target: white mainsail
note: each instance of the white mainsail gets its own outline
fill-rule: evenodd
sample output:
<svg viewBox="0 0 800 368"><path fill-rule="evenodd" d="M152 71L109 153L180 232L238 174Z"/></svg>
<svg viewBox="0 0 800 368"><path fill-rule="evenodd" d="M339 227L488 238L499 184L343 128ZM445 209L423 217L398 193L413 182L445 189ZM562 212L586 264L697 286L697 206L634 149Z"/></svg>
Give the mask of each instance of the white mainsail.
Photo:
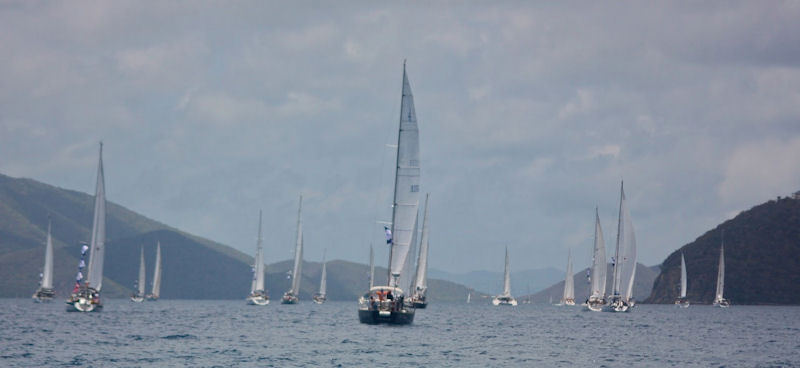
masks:
<svg viewBox="0 0 800 368"><path fill-rule="evenodd" d="M162 271L162 266L161 251L160 242L157 242L157 248L153 279L152 290L152 296L157 299L160 295L160 291Z"/></svg>
<svg viewBox="0 0 800 368"><path fill-rule="evenodd" d="M685 261L683 253L681 251L681 273L680 294L680 298L686 298L687 286L687 277Z"/></svg>
<svg viewBox="0 0 800 368"><path fill-rule="evenodd" d="M566 275L565 280L565 284L562 299L562 303L570 300L574 300L574 282L572 264L571 253L571 249L568 252L568 261Z"/></svg>
<svg viewBox="0 0 800 368"><path fill-rule="evenodd" d="M296 296L297 296L300 290L300 284L302 272L303 243L302 218L302 196L301 194L299 201L297 224L296 242L294 263L292 275L292 282L291 293Z"/></svg>
<svg viewBox="0 0 800 368"><path fill-rule="evenodd" d="M321 275L321 279L320 284L319 293L322 297L326 297L327 285L327 276L326 267L327 263L325 260L325 253L323 256L323 265Z"/></svg>
<svg viewBox="0 0 800 368"><path fill-rule="evenodd" d="M715 303L718 303L723 300L724 284L725 273L724 250L724 243L720 249L720 254L718 270L716 289L715 299Z"/></svg>
<svg viewBox="0 0 800 368"><path fill-rule="evenodd" d="M632 297L633 285L635 275L636 263L636 243L633 226L628 208L627 208L623 185L621 185L620 206L614 272L613 294L622 296L625 301L629 301Z"/></svg>
<svg viewBox="0 0 800 368"><path fill-rule="evenodd" d="M263 259L262 234L262 212L260 209L259 214L259 222L256 255L254 261L254 276L252 285L251 289L251 293L259 290L264 291L264 263Z"/></svg>
<svg viewBox="0 0 800 368"><path fill-rule="evenodd" d="M46 244L45 255L45 259L41 282L41 289L53 289L53 243L51 233L51 222L52 221L48 220L48 228Z"/></svg>
<svg viewBox="0 0 800 368"><path fill-rule="evenodd" d="M596 224L595 229L592 267L591 274L591 294L590 298L599 300L604 298L606 285L606 275L607 269L603 234L599 218L598 210L596 208Z"/></svg>
<svg viewBox="0 0 800 368"><path fill-rule="evenodd" d="M417 263L415 282L415 291L424 295L427 289L427 283L426 279L428 250L428 204L429 194L426 195L424 210L422 233L420 243L420 248Z"/></svg>
<svg viewBox="0 0 800 368"><path fill-rule="evenodd" d="M507 247L505 249L505 257L504 280L504 285L503 294L499 297L511 297L511 282L510 278L509 257Z"/></svg>
<svg viewBox="0 0 800 368"><path fill-rule="evenodd" d="M146 287L145 280L146 275L145 266L145 260L143 250L143 246L140 250L140 264L138 277L137 284L137 288L139 297L143 297L145 293L145 285Z"/></svg>
<svg viewBox="0 0 800 368"><path fill-rule="evenodd" d="M87 281L89 286L99 292L102 288L105 240L106 228L105 230L106 210L105 195L103 161L102 160L102 143L101 141L97 176L92 233L90 248L90 254L87 272Z"/></svg>
<svg viewBox="0 0 800 368"><path fill-rule="evenodd" d="M391 249L390 253L388 282L390 286L404 288L410 286L411 276L403 274L410 270L408 257L415 237L419 200L420 178L419 147L419 134L412 93L404 63L402 93L397 151L395 183L393 204Z"/></svg>

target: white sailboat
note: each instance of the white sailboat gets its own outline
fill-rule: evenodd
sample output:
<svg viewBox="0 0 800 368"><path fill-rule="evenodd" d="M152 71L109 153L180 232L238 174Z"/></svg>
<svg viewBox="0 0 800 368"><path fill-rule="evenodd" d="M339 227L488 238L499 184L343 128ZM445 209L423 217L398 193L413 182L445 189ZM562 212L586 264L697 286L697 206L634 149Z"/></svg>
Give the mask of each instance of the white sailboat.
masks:
<svg viewBox="0 0 800 368"><path fill-rule="evenodd" d="M131 297L131 301L136 302L143 302L145 298L145 285L146 287L145 279L146 275L145 266L145 260L143 250L143 246L140 250L140 265L139 269L138 278L136 281L136 291Z"/></svg>
<svg viewBox="0 0 800 368"><path fill-rule="evenodd" d="M628 312L633 308L635 303L632 294L636 265L636 244L633 225L631 220L629 211L626 204L626 199L623 185L621 184L620 204L616 250L614 259L613 288L610 297L609 304L604 307L602 311L615 312Z"/></svg>
<svg viewBox="0 0 800 368"><path fill-rule="evenodd" d="M712 304L714 306L722 308L726 308L730 306L730 302L723 297L724 285L725 273L724 250L724 241L720 248L720 253L718 271L715 298Z"/></svg>
<svg viewBox="0 0 800 368"><path fill-rule="evenodd" d="M45 256L44 267L41 275L40 286L32 297L35 302L51 302L55 296L55 292L53 286L53 258L54 254L53 247L53 243L51 233L51 222L48 218L48 230L46 239Z"/></svg>
<svg viewBox="0 0 800 368"><path fill-rule="evenodd" d="M568 261L566 274L563 295L559 305L573 306L575 305L574 296L574 283L571 254L571 249L568 252Z"/></svg>
<svg viewBox="0 0 800 368"><path fill-rule="evenodd" d="M681 267L680 290L680 295L678 299L676 299L675 304L683 308L688 308L690 304L687 298L687 275L685 261L683 252L681 252Z"/></svg>
<svg viewBox="0 0 800 368"><path fill-rule="evenodd" d="M248 305L265 305L269 304L269 297L264 284L265 280L264 271L264 266L262 242L262 212L260 209L259 214L259 222L256 254L254 258L253 273L253 277L250 294L247 296L246 301Z"/></svg>
<svg viewBox="0 0 800 368"><path fill-rule="evenodd" d="M324 251L323 258L323 265L321 273L321 278L320 283L319 292L312 296L312 300L317 304L322 304L326 301L327 291L327 274L326 267L327 263L325 259L326 259L325 253Z"/></svg>
<svg viewBox="0 0 800 368"><path fill-rule="evenodd" d="M419 253L417 261L417 268L416 272L414 293L412 297L412 301L415 307L425 309L427 306L426 294L427 290L427 269L428 245L428 206L429 192L426 196L424 210L422 234L421 236Z"/></svg>
<svg viewBox="0 0 800 368"><path fill-rule="evenodd" d="M510 276L510 272L508 251L506 246L505 257L504 286L503 294L493 297L492 304L496 306L501 305L506 305L515 306L518 304L515 298L511 295Z"/></svg>
<svg viewBox="0 0 800 368"><path fill-rule="evenodd" d="M466 299L466 303L469 304L471 303L471 292L468 291L467 297Z"/></svg>
<svg viewBox="0 0 800 368"><path fill-rule="evenodd" d="M414 106L414 102L404 63L399 127L391 230L387 230L388 242L391 246L388 271L387 286L373 286L359 300L358 314L360 323L376 324L380 323L409 324L413 322L415 311L413 304L405 300L405 293L411 285L412 244L414 244L419 203L420 175L419 150L419 131Z"/></svg>
<svg viewBox="0 0 800 368"><path fill-rule="evenodd" d="M153 280L151 293L146 296L147 300L151 301L155 301L159 299L160 295L160 291L162 274L162 260L160 242L157 242L157 246L155 263Z"/></svg>
<svg viewBox="0 0 800 368"><path fill-rule="evenodd" d="M302 275L303 236L302 225L302 196L301 194L299 201L297 224L295 253L293 270L291 276L292 281L290 290L285 292L281 300L281 304L295 304L299 303L298 297L300 289L300 283Z"/></svg>
<svg viewBox="0 0 800 368"><path fill-rule="evenodd" d="M604 239L597 208L596 209L596 221L594 237L593 257L590 277L591 285L591 293L586 303L586 309L593 311L601 311L606 302L605 294L607 269L605 252Z"/></svg>
<svg viewBox="0 0 800 368"><path fill-rule="evenodd" d="M103 305L99 295L102 287L105 244L105 229L106 211L104 177L102 157L102 143L101 141L97 175L92 232L91 241L88 246L84 244L81 249L81 258L75 286L67 302L67 311L89 312L102 310ZM84 258L89 251L89 259L85 283L83 276Z"/></svg>

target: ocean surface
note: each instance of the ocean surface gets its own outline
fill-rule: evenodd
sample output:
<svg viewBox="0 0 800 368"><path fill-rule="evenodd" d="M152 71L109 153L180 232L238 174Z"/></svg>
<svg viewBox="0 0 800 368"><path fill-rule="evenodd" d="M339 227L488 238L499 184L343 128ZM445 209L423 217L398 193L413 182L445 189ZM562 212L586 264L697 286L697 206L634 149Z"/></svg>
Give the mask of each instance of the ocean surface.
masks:
<svg viewBox="0 0 800 368"><path fill-rule="evenodd" d="M106 300L104 311L99 313L67 313L61 298L49 304L35 304L26 299L0 299L0 367L65 366L104 367L158 367L181 366L207 367L384 366L438 366L471 367L515 366L532 367L584 366L609 367L632 366L761 367L800 366L800 307L731 306L728 310L696 305L686 309L663 305L640 305L630 314L583 312L580 307L561 307L546 305L521 305L517 307L495 307L483 304L431 304L427 310L417 310L414 324L409 326L364 325L357 322L356 302L330 302L320 306L307 301L299 305L246 306L243 300L219 301L164 300L137 304L124 300Z"/></svg>

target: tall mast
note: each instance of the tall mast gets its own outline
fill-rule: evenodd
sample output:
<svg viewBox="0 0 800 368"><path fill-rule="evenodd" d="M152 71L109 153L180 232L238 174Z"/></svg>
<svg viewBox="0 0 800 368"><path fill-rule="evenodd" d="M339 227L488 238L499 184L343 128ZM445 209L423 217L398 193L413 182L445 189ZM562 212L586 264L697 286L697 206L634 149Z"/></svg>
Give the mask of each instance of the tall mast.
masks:
<svg viewBox="0 0 800 368"><path fill-rule="evenodd" d="M100 292L102 287L104 255L105 235L105 216L106 208L105 197L104 174L102 155L103 147L103 142L100 143L99 157L97 175L92 233L90 248L87 282L89 286Z"/></svg>

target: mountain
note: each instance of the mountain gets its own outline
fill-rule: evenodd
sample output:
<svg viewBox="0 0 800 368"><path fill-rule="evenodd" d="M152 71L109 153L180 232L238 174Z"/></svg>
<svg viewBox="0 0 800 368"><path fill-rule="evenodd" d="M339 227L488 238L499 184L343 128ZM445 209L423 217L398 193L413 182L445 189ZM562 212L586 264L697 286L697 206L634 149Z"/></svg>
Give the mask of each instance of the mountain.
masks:
<svg viewBox="0 0 800 368"><path fill-rule="evenodd" d="M463 273L451 273L435 269L429 269L429 276L465 285L479 292L489 295L495 295L501 292L503 288L503 274L502 270L498 272L492 271L474 271ZM564 277L564 271L553 268L544 268L542 269L532 269L520 271L511 271L511 277L512 293L517 294L532 292L536 292L545 288Z"/></svg>
<svg viewBox="0 0 800 368"><path fill-rule="evenodd" d="M653 282L658 274L658 266L649 267L637 262L636 274L634 280L633 297L637 300L645 300L651 293ZM563 295L564 285L563 272L561 276L561 281L531 296L532 303L546 303L552 298L553 303L559 302ZM590 294L590 286L586 277L588 268L586 268L573 275L575 298L575 303L580 304L587 300ZM607 267L606 294L610 294L612 289L613 275L613 269L610 262ZM516 299L523 300L528 296L521 296Z"/></svg>
<svg viewBox="0 0 800 368"><path fill-rule="evenodd" d="M687 271L687 297L693 303L709 304L713 301L715 293L719 254L723 230L725 249L725 283L724 296L734 304L800 304L800 199L779 198L754 207L719 225L669 255L662 263L660 273L654 283L652 296L646 301L653 303L673 303L679 291L680 267L680 252L684 253Z"/></svg>
<svg viewBox="0 0 800 368"><path fill-rule="evenodd" d="M215 242L183 232L148 218L108 201L107 206L107 236L104 273L103 296L112 298L129 296L138 275L140 247L144 247L149 292L154 264L156 241L161 243L163 268L161 294L162 298L201 299L244 299L250 288L252 256ZM54 242L54 285L58 298L66 298L74 284L80 253L80 242L89 240L93 214L93 196L56 187L28 179L17 179L0 174L0 297L29 297L36 290L43 261L48 215L52 220L52 234ZM328 291L330 300L354 300L366 290L368 266L350 262L333 260L328 263ZM429 279L429 297L431 301L464 301L468 288L451 282ZM272 298L279 298L289 287L286 271L292 268L288 260L267 266L266 284ZM321 270L321 263L304 262L300 298L309 300L311 294L317 291ZM377 278L387 273L385 269L375 268Z"/></svg>

